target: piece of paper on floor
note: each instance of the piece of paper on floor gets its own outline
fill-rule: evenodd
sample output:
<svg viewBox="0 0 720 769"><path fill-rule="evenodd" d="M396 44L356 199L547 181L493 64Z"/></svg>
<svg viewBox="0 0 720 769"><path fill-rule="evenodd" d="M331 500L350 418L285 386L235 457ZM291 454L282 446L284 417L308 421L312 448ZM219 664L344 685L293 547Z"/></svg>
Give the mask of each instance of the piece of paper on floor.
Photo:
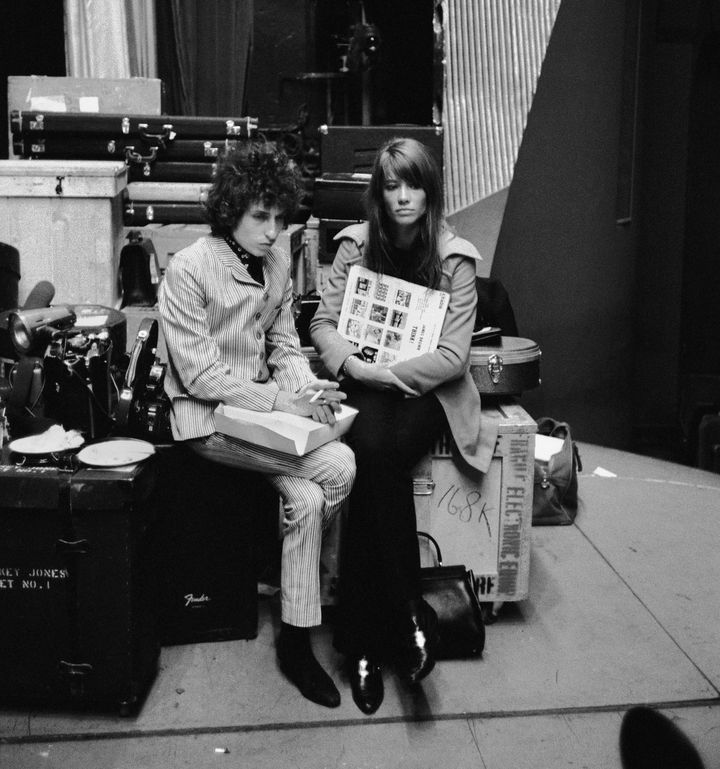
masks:
<svg viewBox="0 0 720 769"><path fill-rule="evenodd" d="M595 468L592 474L598 476L602 477L613 478L617 477L617 474L616 474L599 466Z"/></svg>

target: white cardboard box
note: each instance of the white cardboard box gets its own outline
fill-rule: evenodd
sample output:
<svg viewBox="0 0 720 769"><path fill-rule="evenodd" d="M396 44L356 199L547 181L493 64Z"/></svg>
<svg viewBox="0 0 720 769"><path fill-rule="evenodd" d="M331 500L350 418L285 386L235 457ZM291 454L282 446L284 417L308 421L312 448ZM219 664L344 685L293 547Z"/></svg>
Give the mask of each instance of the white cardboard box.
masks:
<svg viewBox="0 0 720 769"><path fill-rule="evenodd" d="M357 409L342 404L333 424L316 422L309 417L278 411L263 412L225 405L220 403L214 411L216 431L261 446L297 456L302 456L331 441L339 439L350 427L357 413Z"/></svg>
<svg viewBox="0 0 720 769"><path fill-rule="evenodd" d="M127 183L127 171L124 163L116 161L21 160L0 160L0 240L17 248L20 254L20 271L19 298L21 304L37 281L46 280L52 282L56 289L53 303L96 304L115 307L119 296L118 268L120 251L123 245L122 208L122 193Z"/></svg>

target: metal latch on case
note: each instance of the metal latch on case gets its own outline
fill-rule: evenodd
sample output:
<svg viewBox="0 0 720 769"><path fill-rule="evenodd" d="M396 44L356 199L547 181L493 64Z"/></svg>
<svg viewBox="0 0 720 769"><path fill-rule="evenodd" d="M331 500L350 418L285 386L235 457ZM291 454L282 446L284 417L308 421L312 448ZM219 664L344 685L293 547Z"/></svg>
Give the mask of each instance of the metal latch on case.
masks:
<svg viewBox="0 0 720 769"><path fill-rule="evenodd" d="M413 494L416 496L427 496L432 495L436 484L432 478L413 478Z"/></svg>
<svg viewBox="0 0 720 769"><path fill-rule="evenodd" d="M495 353L490 355L488 358L487 365L488 373L493 384L497 385L499 383L501 374L503 369L503 360L501 356Z"/></svg>

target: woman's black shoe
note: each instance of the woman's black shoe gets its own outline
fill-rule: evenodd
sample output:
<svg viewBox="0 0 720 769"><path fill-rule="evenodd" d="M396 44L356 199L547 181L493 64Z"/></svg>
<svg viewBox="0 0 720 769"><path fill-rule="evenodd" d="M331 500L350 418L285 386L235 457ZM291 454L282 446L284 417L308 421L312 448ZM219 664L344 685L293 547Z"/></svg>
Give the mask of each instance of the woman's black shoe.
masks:
<svg viewBox="0 0 720 769"><path fill-rule="evenodd" d="M277 643L277 657L280 668L283 673L300 691L309 700L325 707L334 708L340 705L340 695L330 676L326 673L318 662L313 653L308 641L295 638L287 632L280 632Z"/></svg>
<svg viewBox="0 0 720 769"><path fill-rule="evenodd" d="M354 702L363 713L369 715L377 711L383 700L384 694L384 687L381 667L366 655L351 657L348 667L348 673Z"/></svg>
<svg viewBox="0 0 720 769"><path fill-rule="evenodd" d="M408 611L403 627L396 667L399 676L411 684L415 684L428 675L433 669L435 665L435 652L438 642L438 623L437 616L433 608L424 599L411 602L408 606Z"/></svg>

